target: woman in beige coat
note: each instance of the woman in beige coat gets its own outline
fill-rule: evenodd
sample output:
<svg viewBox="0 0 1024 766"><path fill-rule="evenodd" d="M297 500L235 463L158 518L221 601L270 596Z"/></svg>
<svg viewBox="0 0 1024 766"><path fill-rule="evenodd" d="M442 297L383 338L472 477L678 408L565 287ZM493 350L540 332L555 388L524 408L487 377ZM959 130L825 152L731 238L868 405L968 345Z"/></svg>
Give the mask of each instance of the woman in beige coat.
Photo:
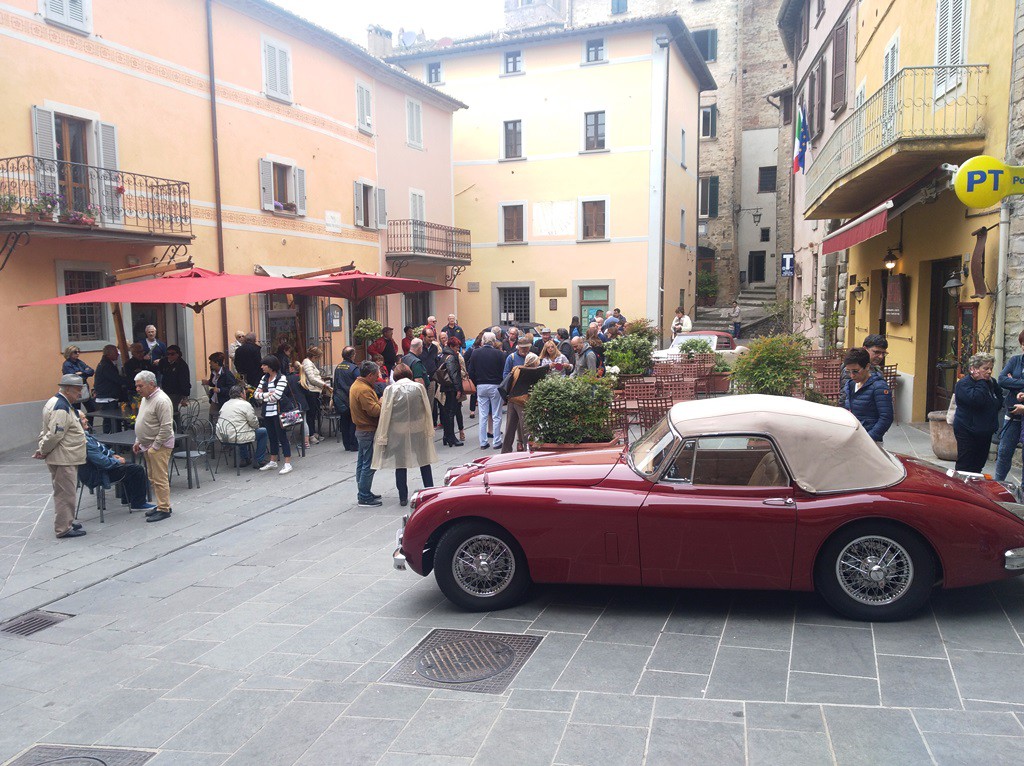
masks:
<svg viewBox="0 0 1024 766"><path fill-rule="evenodd" d="M396 475L396 482L401 507L408 504L407 470L413 467L419 467L424 488L433 486L431 464L437 461L430 402L425 387L413 380L411 368L400 363L395 365L393 376L394 382L385 388L381 401L381 411L375 438L371 468L375 470L394 468Z"/></svg>

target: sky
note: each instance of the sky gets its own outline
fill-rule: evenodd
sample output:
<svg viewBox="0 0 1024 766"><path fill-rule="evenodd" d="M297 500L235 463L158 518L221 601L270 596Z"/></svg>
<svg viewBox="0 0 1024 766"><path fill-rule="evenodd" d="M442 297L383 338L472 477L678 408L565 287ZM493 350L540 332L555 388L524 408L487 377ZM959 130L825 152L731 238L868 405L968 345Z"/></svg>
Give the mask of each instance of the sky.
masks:
<svg viewBox="0 0 1024 766"><path fill-rule="evenodd" d="M422 29L428 39L439 39L445 37L459 38L499 29L503 26L503 0L273 0L278 4L307 19L365 47L367 43L367 27L373 23L392 31L397 48L399 28L415 32Z"/></svg>

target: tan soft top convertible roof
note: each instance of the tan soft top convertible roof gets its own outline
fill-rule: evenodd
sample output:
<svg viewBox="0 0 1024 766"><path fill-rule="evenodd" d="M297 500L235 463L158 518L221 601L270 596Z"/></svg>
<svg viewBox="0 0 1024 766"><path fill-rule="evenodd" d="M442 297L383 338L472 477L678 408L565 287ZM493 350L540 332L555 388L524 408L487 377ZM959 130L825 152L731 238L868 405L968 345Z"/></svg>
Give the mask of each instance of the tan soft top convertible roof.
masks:
<svg viewBox="0 0 1024 766"><path fill-rule="evenodd" d="M877 446L856 418L848 411L838 407L816 404L794 398L758 395L740 395L690 401L675 404L668 415L672 426L683 438L714 434L768 434L776 441L798 485L809 493L826 493L890 487L905 478L905 469L899 460Z"/></svg>

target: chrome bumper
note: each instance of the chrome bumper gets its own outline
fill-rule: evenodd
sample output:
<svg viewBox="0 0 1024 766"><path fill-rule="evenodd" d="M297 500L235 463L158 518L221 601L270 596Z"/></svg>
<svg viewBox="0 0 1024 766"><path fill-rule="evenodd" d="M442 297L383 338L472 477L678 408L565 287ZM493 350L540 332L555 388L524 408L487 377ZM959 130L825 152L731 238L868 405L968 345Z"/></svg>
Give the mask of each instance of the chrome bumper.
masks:
<svg viewBox="0 0 1024 766"><path fill-rule="evenodd" d="M1004 569L1011 571L1015 571L1024 570L1024 548L1008 549L1004 555Z"/></svg>
<svg viewBox="0 0 1024 766"><path fill-rule="evenodd" d="M396 570L406 570L406 558L400 547L393 552L393 565Z"/></svg>

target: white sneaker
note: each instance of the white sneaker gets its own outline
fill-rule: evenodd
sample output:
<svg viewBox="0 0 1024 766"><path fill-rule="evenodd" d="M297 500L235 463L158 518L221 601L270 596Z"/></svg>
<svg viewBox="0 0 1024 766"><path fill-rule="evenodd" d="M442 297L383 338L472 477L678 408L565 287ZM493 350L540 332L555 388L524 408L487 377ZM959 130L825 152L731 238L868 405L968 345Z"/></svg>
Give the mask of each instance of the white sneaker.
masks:
<svg viewBox="0 0 1024 766"><path fill-rule="evenodd" d="M278 467L278 463L275 461L271 461L259 468L260 471L265 472L274 469Z"/></svg>
<svg viewBox="0 0 1024 766"><path fill-rule="evenodd" d="M291 463L286 463L283 467L279 472L280 475L289 474L293 469Z"/></svg>

